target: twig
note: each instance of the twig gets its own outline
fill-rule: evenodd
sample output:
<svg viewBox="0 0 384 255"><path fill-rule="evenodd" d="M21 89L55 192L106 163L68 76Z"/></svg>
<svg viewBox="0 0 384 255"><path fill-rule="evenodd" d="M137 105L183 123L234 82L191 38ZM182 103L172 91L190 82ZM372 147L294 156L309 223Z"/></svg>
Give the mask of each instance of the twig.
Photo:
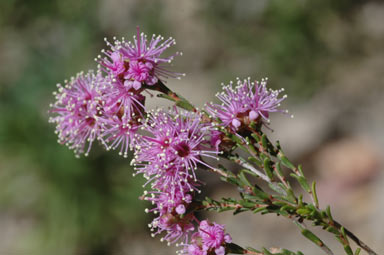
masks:
<svg viewBox="0 0 384 255"><path fill-rule="evenodd" d="M355 235L350 231L348 229L344 228L345 232L346 235L352 240L360 247L366 251L369 255L379 255L375 252L367 245L362 241ZM334 226L339 229L343 226L342 225L336 221L333 220Z"/></svg>

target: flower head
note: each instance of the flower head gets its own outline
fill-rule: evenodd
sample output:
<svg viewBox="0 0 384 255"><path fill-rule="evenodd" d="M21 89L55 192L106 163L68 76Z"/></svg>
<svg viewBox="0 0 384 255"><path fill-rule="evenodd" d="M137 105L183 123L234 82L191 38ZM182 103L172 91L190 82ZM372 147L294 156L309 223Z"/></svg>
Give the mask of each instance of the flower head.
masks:
<svg viewBox="0 0 384 255"><path fill-rule="evenodd" d="M58 91L54 93L56 100L55 104L51 104L52 109L51 112L56 116L50 117L50 122L56 123L56 132L59 137L59 142L67 145L69 148L74 150L77 155L83 153L88 154L91 148L93 141L98 138L100 133L103 128L103 123L99 120L103 114L105 101L103 97L103 90L106 82L99 72L95 73L90 70L87 74L79 73L76 77L72 77L69 82L67 80L64 85L58 84ZM88 148L85 147L88 143Z"/></svg>
<svg viewBox="0 0 384 255"><path fill-rule="evenodd" d="M163 64L170 64L176 55L181 55L181 53L177 52L173 55L166 57L162 56L165 50L169 48L176 43L174 39L170 38L166 40L161 36L152 35L150 41L144 33L140 33L139 28L137 28L137 36L134 36L133 42L126 42L123 38L121 41L114 39L114 43L106 42L110 49L101 51L104 53L105 57L99 56L97 60L100 64L101 69L115 79L119 79L126 86L136 90L140 90L143 84L149 85L153 85L157 83L159 79L169 78L167 77L178 78L183 74L173 72L166 69Z"/></svg>
<svg viewBox="0 0 384 255"><path fill-rule="evenodd" d="M105 109L109 115L118 115L121 117L126 117L130 118L136 115L142 116L145 111L145 105L144 107L145 100L145 96L124 85L120 80L114 80L108 82L108 89L105 91L104 96L106 102L105 105Z"/></svg>
<svg viewBox="0 0 384 255"><path fill-rule="evenodd" d="M190 243L185 246L184 250L183 250L185 254L192 255L208 254L225 255L225 245L232 242L231 236L225 233L224 225L222 225L215 223L211 223L206 220L201 221L197 232L192 235L192 239Z"/></svg>
<svg viewBox="0 0 384 255"><path fill-rule="evenodd" d="M190 190L185 188L185 186L181 188L175 185L175 190L171 193L166 190L164 191L161 190L145 191L144 196L144 200L151 201L155 207L146 211L149 212L159 213L162 214L171 213L175 215L181 215L185 214L186 210L191 202L192 202L193 194Z"/></svg>
<svg viewBox="0 0 384 255"><path fill-rule="evenodd" d="M285 96L278 98L279 94L285 89L275 90L267 89L266 85L267 83L267 78L262 80L261 82L251 82L249 78L242 81L238 79L237 82L237 86L233 88L232 82L228 85L223 87L223 92L216 95L222 103L221 105L214 104L210 104L207 106L207 110L214 118L218 118L224 127L229 127L234 130L238 130L243 124L260 121L269 123L269 114L272 112L281 112L285 113L288 111L278 109L281 102L287 97Z"/></svg>
<svg viewBox="0 0 384 255"><path fill-rule="evenodd" d="M188 239L189 234L195 229L193 225L194 216L192 214L188 214L182 217L176 213L176 215L169 213L165 214L161 214L159 217L155 218L149 226L152 232L152 236L155 236L164 232L165 232L165 236L164 236L159 240L163 241L167 241L169 246L171 243L175 243L181 240L181 243L186 243Z"/></svg>
<svg viewBox="0 0 384 255"><path fill-rule="evenodd" d="M150 112L147 122L144 124L143 129L149 133L149 136L144 136L136 146L135 157L133 163L138 173L142 173L149 181L154 183L152 186L162 190L165 186L171 193L175 186L185 185L192 191L196 189L197 178L195 172L199 163L200 164L210 168L213 168L202 160L201 156L216 158L217 152L213 150L209 149L209 127L201 123L201 115L184 112L181 116L175 109L173 112L167 112L160 110Z"/></svg>
<svg viewBox="0 0 384 255"><path fill-rule="evenodd" d="M199 230L199 234L202 240L203 249L206 250L212 249L216 249L220 248L223 244L228 243L232 241L230 236L227 234L225 234L225 229L224 225L222 225L215 223L211 223L206 220L200 222Z"/></svg>

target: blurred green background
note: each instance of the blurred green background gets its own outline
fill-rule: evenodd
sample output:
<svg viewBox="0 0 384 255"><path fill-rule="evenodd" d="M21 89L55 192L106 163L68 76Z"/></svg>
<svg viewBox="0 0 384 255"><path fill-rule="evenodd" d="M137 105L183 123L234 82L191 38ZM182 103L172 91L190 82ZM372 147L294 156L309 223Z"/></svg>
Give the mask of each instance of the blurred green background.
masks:
<svg viewBox="0 0 384 255"><path fill-rule="evenodd" d="M377 177L381 164L383 141L383 111L384 7L383 1L339 0L270 0L244 1L221 0L167 0L163 1L117 0L1 0L0 5L0 247L0 254L37 254L160 254L160 249L145 251L144 246L157 247L158 240L151 241L146 226L151 218L142 212L147 205L137 199L142 193L142 178L133 179L129 161L95 146L90 157L77 159L66 147L57 144L53 126L49 125L47 111L56 84L83 70L97 68L94 59L104 47L103 38L116 36L130 38L139 24L143 32L175 37L178 42L174 50L182 50L185 54L175 60L173 69L188 74L182 81L169 81L169 86L188 97L199 106L213 97L221 82L249 76L259 79L269 75L272 88L285 87L289 95L288 104L298 118L296 127L285 120L276 120L275 135L288 143L292 156L313 169L312 174L327 181L327 175L315 171L323 166L316 163L333 161L325 157L328 146L336 146L345 141L358 141L352 144L352 153L367 154L368 159L357 172L362 173L352 186L370 188L358 201L376 201L361 218L371 218L377 208L383 206L374 195L383 190L371 192L377 183L371 181L373 176ZM372 228L365 220L368 243L383 244L383 232ZM351 169L348 165L341 167L340 180L350 175L342 171ZM271 245L281 245L270 234L274 231L268 229ZM301 242L291 244L287 238L288 248L300 249ZM309 128L302 134L297 127L309 127L318 121L315 128ZM367 146L368 151L362 151L360 135ZM324 191L325 201L339 204L328 197ZM369 186L359 186L362 178ZM263 243L247 243L260 247ZM344 186L342 180L335 187ZM220 184L212 182L219 190Z"/></svg>

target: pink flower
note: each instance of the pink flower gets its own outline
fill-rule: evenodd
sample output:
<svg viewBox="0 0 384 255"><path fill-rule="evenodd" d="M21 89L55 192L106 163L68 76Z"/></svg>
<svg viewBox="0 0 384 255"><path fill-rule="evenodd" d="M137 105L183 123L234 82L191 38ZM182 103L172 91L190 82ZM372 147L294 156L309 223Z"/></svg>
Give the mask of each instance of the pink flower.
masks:
<svg viewBox="0 0 384 255"><path fill-rule="evenodd" d="M109 75L113 79L120 79L125 86L139 90L144 83L147 85L153 85L157 83L159 79L171 78L179 78L182 74L173 72L166 69L167 68L162 65L171 63L176 55L181 55L181 53L176 52L175 54L168 57L162 57L163 52L176 43L174 39L170 38L166 40L161 36L157 36L153 35L149 41L144 33L140 33L139 28L137 28L137 36L135 36L133 42L126 42L124 39L121 41L114 39L114 43L106 42L110 49L101 51L104 53L105 57L99 56L97 60L100 64L101 70Z"/></svg>
<svg viewBox="0 0 384 255"><path fill-rule="evenodd" d="M217 151L219 151L219 145L221 144L222 140L222 139L224 135L221 131L215 130L214 129L211 133L211 138L210 143L212 148L213 148Z"/></svg>
<svg viewBox="0 0 384 255"><path fill-rule="evenodd" d="M225 233L224 225L222 225L215 223L211 223L206 220L200 221L198 232L193 233L191 242L185 246L184 251L187 255L204 254L208 254L225 255L226 251L225 250L225 245L232 242L230 235Z"/></svg>
<svg viewBox="0 0 384 255"><path fill-rule="evenodd" d="M120 147L119 155L126 157L128 156L128 152L134 147L139 136L137 132L141 124L138 119L131 116L120 116L116 114L102 120L104 124L104 128L100 135L100 139L104 144L108 150L113 149Z"/></svg>
<svg viewBox="0 0 384 255"><path fill-rule="evenodd" d="M266 85L267 83L267 79L263 79L261 83L257 82L251 82L249 78L242 81L237 79L237 86L233 89L232 82L228 85L223 87L223 92L217 95L222 103L221 105L209 103L207 110L213 118L217 118L221 121L221 125L225 127L229 126L232 130L238 130L243 125L255 121L265 122L269 123L269 114L272 112L281 112L285 113L288 111L277 109L280 107L280 103L286 98L286 95L280 98L278 96L283 90L275 90L267 89Z"/></svg>
<svg viewBox="0 0 384 255"><path fill-rule="evenodd" d="M137 172L143 174L156 188L167 187L168 192L173 192L175 186L185 185L191 190L196 190L197 178L195 172L199 164L212 168L212 167L204 162L201 157L207 157L216 158L218 152L209 149L209 135L210 131L206 124L202 124L200 115L192 113L183 112L182 116L177 111L169 112L158 110L149 113L147 123L144 124L144 129L150 134L139 141L136 147L135 156L133 163Z"/></svg>
<svg viewBox="0 0 384 255"><path fill-rule="evenodd" d="M207 253L207 251L202 250L202 248L196 244L191 244L189 245L188 245L186 250L186 254L191 255L206 255Z"/></svg>
<svg viewBox="0 0 384 255"><path fill-rule="evenodd" d="M50 106L54 109L50 111L55 115L50 118L50 122L56 123L56 132L58 135L60 143L65 144L71 149L73 149L77 155L82 154L88 155L93 142L98 138L104 124L100 120L104 112L103 105L105 101L103 94L104 87L107 82L100 74L90 71L86 74L80 73L75 77L72 77L70 81L63 86L59 84L58 91L54 93L56 98L56 102Z"/></svg>
<svg viewBox="0 0 384 255"><path fill-rule="evenodd" d="M225 234L224 229L224 225L216 224L218 223L210 223L206 220L200 222L199 233L202 239L203 247L206 251L212 248L218 249L216 248L220 248L224 241L225 243L224 238Z"/></svg>
<svg viewBox="0 0 384 255"><path fill-rule="evenodd" d="M129 68L124 78L127 79L124 84L129 87L133 87L136 90L140 89L143 82L144 82L148 85L153 85L159 80L152 74L153 70L153 66L154 65L149 62L135 61L135 60L130 62Z"/></svg>
<svg viewBox="0 0 384 255"><path fill-rule="evenodd" d="M164 232L166 233L164 237L161 238L161 241L166 241L170 244L181 240L182 243L184 243L188 240L188 236L194 229L192 222L193 216L189 214L181 218L179 215L163 214L158 217L154 219L150 225L153 236L160 234Z"/></svg>
<svg viewBox="0 0 384 255"><path fill-rule="evenodd" d="M112 52L110 57L112 61L113 62L106 62L104 63L106 67L110 69L112 74L116 76L120 75L120 74L124 73L125 70L124 61L120 53L118 52Z"/></svg>

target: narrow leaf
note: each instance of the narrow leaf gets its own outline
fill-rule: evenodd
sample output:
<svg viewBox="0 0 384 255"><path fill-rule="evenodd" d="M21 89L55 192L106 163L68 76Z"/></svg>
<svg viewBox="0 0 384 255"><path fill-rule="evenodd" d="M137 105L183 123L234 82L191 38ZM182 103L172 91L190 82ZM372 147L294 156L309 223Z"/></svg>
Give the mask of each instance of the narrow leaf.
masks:
<svg viewBox="0 0 384 255"><path fill-rule="evenodd" d="M283 165L292 170L295 170L296 169L294 165L293 166L293 162L292 164L285 155L280 151L277 156L278 156L279 160L281 161Z"/></svg>
<svg viewBox="0 0 384 255"><path fill-rule="evenodd" d="M326 245L321 241L321 239L317 237L314 233L307 229L303 229L301 232L306 238L313 242L317 245L321 247Z"/></svg>
<svg viewBox="0 0 384 255"><path fill-rule="evenodd" d="M329 218L329 220L333 222L333 218L331 212L329 204L326 209L326 213L328 218Z"/></svg>
<svg viewBox="0 0 384 255"><path fill-rule="evenodd" d="M319 203L317 194L316 189L316 183L314 180L312 183L312 189L311 189L313 197L315 204L316 207L319 208Z"/></svg>
<svg viewBox="0 0 384 255"><path fill-rule="evenodd" d="M269 178L269 179L273 180L273 170L271 168L271 160L269 158L265 158L263 163L264 167L264 170L266 174Z"/></svg>

